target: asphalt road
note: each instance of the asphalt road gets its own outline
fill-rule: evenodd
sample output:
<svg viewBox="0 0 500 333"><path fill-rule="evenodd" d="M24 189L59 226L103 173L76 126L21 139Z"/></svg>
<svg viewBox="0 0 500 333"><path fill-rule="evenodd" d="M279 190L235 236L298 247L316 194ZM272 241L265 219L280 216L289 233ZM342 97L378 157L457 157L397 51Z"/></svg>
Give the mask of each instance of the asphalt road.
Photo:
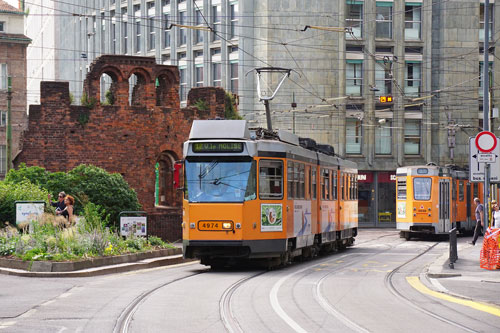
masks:
<svg viewBox="0 0 500 333"><path fill-rule="evenodd" d="M448 250L448 243L430 240L405 242L394 230L361 230L354 246L345 251L294 264L280 270L266 271L254 268L244 268L212 271L204 266L194 263L99 277L71 279L47 279L0 276L0 331L12 332L261 332L500 332L500 317L476 309L429 296L418 287L427 285L420 275L431 262Z"/></svg>

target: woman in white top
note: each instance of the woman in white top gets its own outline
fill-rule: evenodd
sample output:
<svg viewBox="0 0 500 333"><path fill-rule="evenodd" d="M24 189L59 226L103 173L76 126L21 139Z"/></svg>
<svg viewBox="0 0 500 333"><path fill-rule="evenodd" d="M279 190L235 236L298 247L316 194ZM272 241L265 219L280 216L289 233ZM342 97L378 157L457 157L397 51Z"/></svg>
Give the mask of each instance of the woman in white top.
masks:
<svg viewBox="0 0 500 333"><path fill-rule="evenodd" d="M492 225L493 228L500 228L500 210L498 205L495 201L492 206L492 214L493 218Z"/></svg>

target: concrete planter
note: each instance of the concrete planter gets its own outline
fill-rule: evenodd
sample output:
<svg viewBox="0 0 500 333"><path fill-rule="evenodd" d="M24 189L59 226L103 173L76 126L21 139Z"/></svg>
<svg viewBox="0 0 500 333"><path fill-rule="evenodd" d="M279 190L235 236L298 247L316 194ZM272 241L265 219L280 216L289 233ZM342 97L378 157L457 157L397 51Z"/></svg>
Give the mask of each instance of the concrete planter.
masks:
<svg viewBox="0 0 500 333"><path fill-rule="evenodd" d="M85 260L70 262L33 261L26 261L15 259L10 259L0 258L0 266L5 268L23 270L31 272L72 272L92 268L137 262L143 260L152 258L165 257L175 255L182 254L182 249L178 248L172 249L162 249L145 252L106 257L96 258Z"/></svg>

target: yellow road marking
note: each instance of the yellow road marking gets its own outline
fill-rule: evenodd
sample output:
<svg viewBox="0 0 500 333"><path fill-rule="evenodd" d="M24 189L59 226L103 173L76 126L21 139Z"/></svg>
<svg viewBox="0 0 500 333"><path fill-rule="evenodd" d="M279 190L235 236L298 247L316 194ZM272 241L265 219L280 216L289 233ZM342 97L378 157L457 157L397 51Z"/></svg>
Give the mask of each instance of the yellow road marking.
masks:
<svg viewBox="0 0 500 333"><path fill-rule="evenodd" d="M500 309L499 307L483 303L463 299L445 294L431 290L421 283L418 277L415 276L411 277L406 277L408 283L414 288L420 292L429 295L433 297L438 298L454 303L463 305L481 311L500 317Z"/></svg>

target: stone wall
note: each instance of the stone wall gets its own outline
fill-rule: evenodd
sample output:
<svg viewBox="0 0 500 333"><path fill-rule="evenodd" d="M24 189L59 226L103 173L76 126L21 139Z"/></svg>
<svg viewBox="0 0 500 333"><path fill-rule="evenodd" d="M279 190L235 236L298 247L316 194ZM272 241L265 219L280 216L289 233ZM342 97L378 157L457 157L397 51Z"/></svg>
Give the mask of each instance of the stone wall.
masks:
<svg viewBox="0 0 500 333"><path fill-rule="evenodd" d="M175 190L171 174L174 161L182 158L182 144L188 137L192 121L196 119L210 119L224 116L224 89L210 87L192 89L189 94L187 107L181 109L179 105L179 74L176 66L156 65L154 58L107 55L95 60L83 85L87 96L87 106L70 106L69 82L41 82L41 105L30 106L28 130L24 133L23 149L14 161L16 165L24 162L29 166L35 165L43 167L50 171L67 171L81 164L92 164L112 172L119 172L136 192L143 209L148 212L150 233L172 241L181 239L181 193ZM110 88L114 97L113 106L100 102L100 78L105 72L114 80ZM155 205L155 166L160 161L164 166L160 175L161 200L159 205ZM137 83L130 94L133 102L129 102L129 79L134 73L137 77ZM208 110L200 110L190 105L201 99L206 100Z"/></svg>

